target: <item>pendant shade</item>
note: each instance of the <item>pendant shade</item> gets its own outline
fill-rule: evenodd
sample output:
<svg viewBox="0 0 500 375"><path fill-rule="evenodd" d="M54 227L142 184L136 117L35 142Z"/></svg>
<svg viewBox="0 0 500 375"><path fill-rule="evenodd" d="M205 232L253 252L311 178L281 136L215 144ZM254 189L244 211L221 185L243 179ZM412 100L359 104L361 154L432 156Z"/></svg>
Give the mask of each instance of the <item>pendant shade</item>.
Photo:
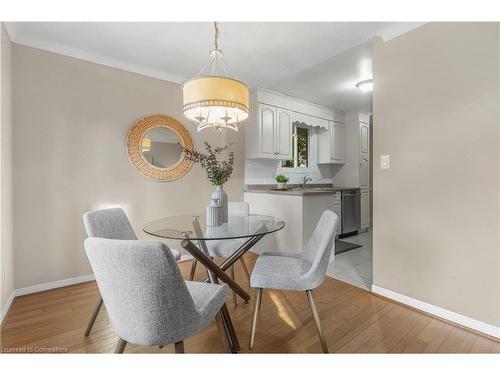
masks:
<svg viewBox="0 0 500 375"><path fill-rule="evenodd" d="M237 131L236 124L248 118L249 114L249 90L247 86L240 81L228 77L214 76L205 76L192 79L184 83L183 88L183 112L185 117L200 124L199 130L203 129L205 124L218 128L223 127L230 127L234 126Z"/></svg>

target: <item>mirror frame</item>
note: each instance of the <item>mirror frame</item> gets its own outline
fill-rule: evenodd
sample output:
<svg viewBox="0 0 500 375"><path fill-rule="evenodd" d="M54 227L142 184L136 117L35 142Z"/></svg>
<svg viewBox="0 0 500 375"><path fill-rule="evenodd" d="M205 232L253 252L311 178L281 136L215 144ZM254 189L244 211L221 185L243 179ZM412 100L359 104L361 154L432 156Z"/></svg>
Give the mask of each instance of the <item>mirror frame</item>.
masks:
<svg viewBox="0 0 500 375"><path fill-rule="evenodd" d="M130 128L127 138L127 152L130 162L137 170L141 174L155 181L166 182L175 180L185 175L192 165L192 161L186 160L184 152L182 152L178 161L167 168L158 168L148 163L144 157L141 150L143 138L148 131L154 128L161 127L171 130L179 137L180 143L183 147L192 150L194 149L192 138L187 128L179 121L167 115L156 114L141 119Z"/></svg>

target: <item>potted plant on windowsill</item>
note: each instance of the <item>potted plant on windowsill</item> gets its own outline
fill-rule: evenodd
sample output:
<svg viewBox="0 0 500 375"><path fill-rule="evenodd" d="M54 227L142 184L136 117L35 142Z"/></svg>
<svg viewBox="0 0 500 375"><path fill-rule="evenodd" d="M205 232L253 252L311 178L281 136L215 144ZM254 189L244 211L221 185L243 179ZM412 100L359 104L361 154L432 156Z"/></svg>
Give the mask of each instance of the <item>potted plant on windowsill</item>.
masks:
<svg viewBox="0 0 500 375"><path fill-rule="evenodd" d="M277 183L277 189L281 190L285 190L286 189L286 185L289 180L285 175L280 174L280 175L275 176L275 179Z"/></svg>

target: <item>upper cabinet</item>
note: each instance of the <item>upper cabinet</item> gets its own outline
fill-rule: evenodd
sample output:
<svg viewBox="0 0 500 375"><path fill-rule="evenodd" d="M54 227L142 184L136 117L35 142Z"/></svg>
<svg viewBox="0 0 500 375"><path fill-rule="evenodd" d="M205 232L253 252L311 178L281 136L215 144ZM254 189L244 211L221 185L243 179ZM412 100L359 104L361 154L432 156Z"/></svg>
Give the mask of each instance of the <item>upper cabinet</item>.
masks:
<svg viewBox="0 0 500 375"><path fill-rule="evenodd" d="M279 159L287 160L292 159L292 136L293 132L292 121L292 112L285 109L277 108L276 113L277 113L276 134L276 154Z"/></svg>
<svg viewBox="0 0 500 375"><path fill-rule="evenodd" d="M335 163L345 163L346 156L345 139L345 124L333 123L331 130L332 136L332 161Z"/></svg>
<svg viewBox="0 0 500 375"><path fill-rule="evenodd" d="M276 155L276 150L275 146L276 140L276 108L268 105L259 104L258 108L259 126L259 153L264 157L272 157Z"/></svg>
<svg viewBox="0 0 500 375"><path fill-rule="evenodd" d="M346 159L345 132L345 124L330 121L328 129L320 129L317 134L317 160L318 164L344 164Z"/></svg>
<svg viewBox="0 0 500 375"><path fill-rule="evenodd" d="M245 159L251 159L262 158L284 160L293 159L293 126L294 122L304 123L318 130L318 142L326 143L320 147L324 153L323 163L345 163L345 129L342 124L344 117L343 113L284 95L265 90L253 90L250 97L251 113L250 117L243 125L245 132ZM323 134L326 130L327 134Z"/></svg>
<svg viewBox="0 0 500 375"><path fill-rule="evenodd" d="M252 137L247 132L246 137L253 138L254 145L250 154L252 158L276 158L282 160L287 160L292 158L292 116L290 111L279 108L266 104L258 103L258 130L256 136ZM249 154L247 151L247 159Z"/></svg>

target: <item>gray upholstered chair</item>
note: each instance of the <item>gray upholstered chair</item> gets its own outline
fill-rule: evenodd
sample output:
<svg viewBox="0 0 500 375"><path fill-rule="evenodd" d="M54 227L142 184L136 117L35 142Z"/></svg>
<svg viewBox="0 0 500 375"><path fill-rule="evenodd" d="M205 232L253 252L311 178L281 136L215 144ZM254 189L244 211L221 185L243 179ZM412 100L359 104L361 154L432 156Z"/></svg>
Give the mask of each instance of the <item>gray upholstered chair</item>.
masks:
<svg viewBox="0 0 500 375"><path fill-rule="evenodd" d="M112 325L120 339L114 352L123 353L126 343L160 346L175 343L176 352L184 352L183 341L195 334L211 322L224 304L228 289L226 284L221 285L208 283L184 281L175 259L167 246L163 243L156 241L126 240L118 240L99 238L87 238L84 243L86 252L93 270Z"/></svg>
<svg viewBox="0 0 500 375"><path fill-rule="evenodd" d="M233 254L234 251L248 239L235 239L233 240L216 240L206 241L206 243L210 257L221 257L226 258ZM230 215L249 215L249 204L246 202L228 202L228 210ZM241 257L240 260L242 267L250 283L250 275L243 257ZM194 258L191 269L190 280L193 280L196 268L197 262ZM232 279L235 279L235 273L234 266L231 266L231 275ZM234 305L237 306L237 299L236 292L233 291L233 295Z"/></svg>
<svg viewBox="0 0 500 375"><path fill-rule="evenodd" d="M305 291L311 308L322 347L324 352L328 352L326 341L321 326L320 317L313 298L312 290L320 286L323 282L331 253L334 249L334 239L339 219L335 213L327 210L322 215L307 245L301 254L275 253L264 252L256 261L251 277L251 287L256 288L249 346L252 350L255 334L257 317L262 301L262 292L264 288L297 291Z"/></svg>
<svg viewBox="0 0 500 375"><path fill-rule="evenodd" d="M97 237L110 239L131 240L137 240L136 235L125 213L122 208L116 207L115 208L101 209L88 212L83 215L84 224L88 237ZM102 306L103 301L100 295L99 297L84 334L87 338L89 336L98 314ZM176 260L180 260L180 253L175 250L171 250Z"/></svg>

